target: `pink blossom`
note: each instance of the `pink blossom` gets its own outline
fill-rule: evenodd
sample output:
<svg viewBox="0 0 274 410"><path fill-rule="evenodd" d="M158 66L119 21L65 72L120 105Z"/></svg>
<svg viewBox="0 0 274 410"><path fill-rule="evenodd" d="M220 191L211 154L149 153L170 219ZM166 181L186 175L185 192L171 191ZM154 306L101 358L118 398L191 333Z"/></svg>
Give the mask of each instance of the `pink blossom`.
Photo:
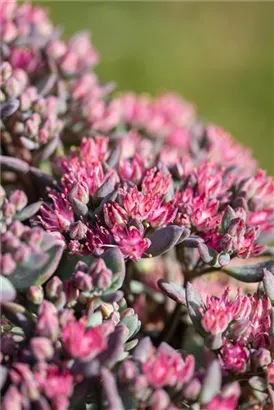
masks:
<svg viewBox="0 0 274 410"><path fill-rule="evenodd" d="M163 343L159 348L157 353L148 358L148 359L142 366L143 371L147 378L150 384L156 388L159 388L165 386L172 386L185 383L192 377L194 370L194 358L188 355L184 362L181 355L171 348Z"/></svg>
<svg viewBox="0 0 274 410"><path fill-rule="evenodd" d="M234 371L238 373L242 373L246 370L249 357L249 354L247 348L246 348L242 345L238 343L234 345L228 342L222 347L221 352L223 363L224 368Z"/></svg>
<svg viewBox="0 0 274 410"><path fill-rule="evenodd" d="M127 228L122 228L117 224L113 227L112 231L114 239L117 244L122 252L125 258L128 258L136 262L145 252L149 247L151 243L148 238L144 238L142 233L133 225Z"/></svg>
<svg viewBox="0 0 274 410"><path fill-rule="evenodd" d="M74 221L74 215L72 207L67 199L66 200L65 194L54 191L50 191L49 196L53 203L50 205L45 203L40 207L41 216L37 216L46 230L53 231L59 231L61 232L69 230L70 226Z"/></svg>
<svg viewBox="0 0 274 410"><path fill-rule="evenodd" d="M91 329L86 329L85 325L83 320L77 322L71 322L66 325L62 331L62 335L64 346L67 352L74 358L78 358L84 360L90 360L92 359L107 348L107 344L105 326L101 325Z"/></svg>

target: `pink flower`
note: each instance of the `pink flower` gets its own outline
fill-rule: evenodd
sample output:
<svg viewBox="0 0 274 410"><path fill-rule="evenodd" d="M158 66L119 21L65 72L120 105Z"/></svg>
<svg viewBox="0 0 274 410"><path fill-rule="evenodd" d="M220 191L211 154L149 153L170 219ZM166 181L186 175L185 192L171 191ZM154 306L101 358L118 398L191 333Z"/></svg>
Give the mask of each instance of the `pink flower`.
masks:
<svg viewBox="0 0 274 410"><path fill-rule="evenodd" d="M43 301L39 309L36 327L36 335L46 337L54 341L56 341L59 335L59 326L57 314L57 311L54 305L48 301Z"/></svg>
<svg viewBox="0 0 274 410"><path fill-rule="evenodd" d="M144 163L140 156L137 154L135 154L132 159L121 159L119 163L119 174L123 181L128 182L132 182L138 185L145 171L145 168Z"/></svg>
<svg viewBox="0 0 274 410"><path fill-rule="evenodd" d="M117 244L122 252L125 258L128 258L134 261L138 261L144 253L149 247L151 243L148 238L143 238L143 234L134 226L127 227L123 229L119 225L115 225L112 231L114 239Z"/></svg>
<svg viewBox="0 0 274 410"><path fill-rule="evenodd" d="M238 343L234 345L228 342L222 347L221 352L223 363L224 368L231 370L238 373L242 373L246 370L249 357L249 354L247 348Z"/></svg>
<svg viewBox="0 0 274 410"><path fill-rule="evenodd" d="M106 204L105 203L103 208L104 220L106 224L110 229L114 227L115 224L120 225L118 226L124 227L127 222L128 216L126 211L116 202L110 202Z"/></svg>
<svg viewBox="0 0 274 410"><path fill-rule="evenodd" d="M239 407L237 405L238 401L237 397L233 395L227 397L223 397L219 395L217 395L207 404L203 406L202 406L201 410L217 410L215 409L224 410L235 410Z"/></svg>
<svg viewBox="0 0 274 410"><path fill-rule="evenodd" d="M146 172L142 182L142 191L144 195L149 194L154 196L158 195L160 196L164 196L168 190L170 186L171 182L171 176L168 172L168 174L164 175L162 171L158 171L156 167L155 167Z"/></svg>
<svg viewBox="0 0 274 410"><path fill-rule="evenodd" d="M161 204L161 198L157 197L151 193L147 193L139 192L137 186L131 189L125 194L124 201L124 205L125 209L130 216L139 220L144 220L148 219L149 215L154 213L154 210Z"/></svg>
<svg viewBox="0 0 274 410"><path fill-rule="evenodd" d="M68 370L60 370L56 365L52 364L53 365L38 365L34 374L39 386L43 391L46 396L50 399L55 399L56 396L66 397L67 399L71 395L73 387L73 378L71 374L70 374Z"/></svg>
<svg viewBox="0 0 274 410"><path fill-rule="evenodd" d="M46 203L43 204L40 209L41 215L37 217L41 222L43 226L46 230L53 231L59 231L61 232L69 230L70 226L74 221L74 214L71 205L67 199L66 199L65 195L56 191L50 191L49 196L53 203L50 205Z"/></svg>
<svg viewBox="0 0 274 410"><path fill-rule="evenodd" d="M62 337L65 349L73 358L78 358L84 360L90 360L92 359L107 348L106 330L107 330L105 325L100 325L94 328L90 329L86 329L83 320L80 321L68 323L64 328L62 332Z"/></svg>
<svg viewBox="0 0 274 410"><path fill-rule="evenodd" d="M205 330L210 333L214 335L224 332L232 319L232 315L231 308L228 296L229 289L227 289L220 298L213 296L207 298L206 304L206 308L205 312L202 312L203 317L202 320L202 324Z"/></svg>
<svg viewBox="0 0 274 410"><path fill-rule="evenodd" d="M108 143L109 139L110 138L106 137L95 136L94 138L83 138L81 142L80 151L80 155L82 160L90 163L93 162L97 163L102 161L106 158L108 150Z"/></svg>
<svg viewBox="0 0 274 410"><path fill-rule="evenodd" d="M156 388L160 388L164 386L174 386L178 384L183 385L181 384L185 383L190 380L194 372L194 358L190 355L183 361L182 356L173 349L164 343L162 343L156 353L149 357L147 361L143 364L142 369L149 382L152 386Z"/></svg>

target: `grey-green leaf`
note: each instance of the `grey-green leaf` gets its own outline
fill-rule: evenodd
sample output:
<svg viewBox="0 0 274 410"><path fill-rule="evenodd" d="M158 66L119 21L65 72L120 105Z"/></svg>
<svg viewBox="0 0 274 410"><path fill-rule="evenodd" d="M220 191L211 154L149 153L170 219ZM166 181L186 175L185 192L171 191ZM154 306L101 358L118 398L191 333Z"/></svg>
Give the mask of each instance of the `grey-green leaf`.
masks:
<svg viewBox="0 0 274 410"><path fill-rule="evenodd" d="M274 260L269 260L269 261L251 265L237 266L228 266L222 269L226 272L226 273L235 278L239 280L244 282L249 283L259 282L263 280L264 270L265 268L273 274L274 274Z"/></svg>
<svg viewBox="0 0 274 410"><path fill-rule="evenodd" d="M182 234L185 228L174 225L171 225L166 227L159 229L152 233L151 237L149 238L151 241L151 245L146 252L154 257L158 256L166 252L174 246L176 245Z"/></svg>
<svg viewBox="0 0 274 410"><path fill-rule="evenodd" d="M0 278L0 302L8 302L14 300L16 296L16 292L14 287L10 281L5 277L1 275Z"/></svg>

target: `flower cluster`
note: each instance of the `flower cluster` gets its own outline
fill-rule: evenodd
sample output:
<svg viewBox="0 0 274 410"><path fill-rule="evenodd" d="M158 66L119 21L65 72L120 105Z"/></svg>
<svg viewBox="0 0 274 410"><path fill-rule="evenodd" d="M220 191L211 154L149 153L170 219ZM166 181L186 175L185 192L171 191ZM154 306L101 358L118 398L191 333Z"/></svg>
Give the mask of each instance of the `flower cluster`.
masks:
<svg viewBox="0 0 274 410"><path fill-rule="evenodd" d="M12 303L6 303L3 307L4 313L11 322L19 322L24 332L17 336L17 341L12 337L12 333L3 333L1 348L1 366L7 370L3 375L3 386L7 385L2 404L4 409L9 409L12 404L16 408L24 408L33 404L48 409L52 408L60 410L67 409L72 395L76 385L80 385L91 373L95 379L100 376L100 366L112 366L115 362L115 358L109 356L109 345L116 342L118 350L122 353L124 342L128 335L129 329L119 321L119 310L100 324L91 325L92 319L92 313L89 317L83 316L78 320L71 310L65 309L57 310L51 302L44 300L40 306L34 323L30 318L17 315L22 306Z"/></svg>
<svg viewBox="0 0 274 410"><path fill-rule="evenodd" d="M1 39L0 92L2 137L0 158L2 182L0 189L1 253L0 297L1 319L0 389L2 409L30 409L57 410L103 408L115 410L175 410L192 408L196 410L269 410L274 408L274 250L270 245L274 238L274 181L257 164L250 151L236 142L230 134L218 126L200 119L193 104L185 101L175 93L167 93L156 98L127 92L115 96L113 83L102 84L93 70L99 58L85 31L66 40L62 39L60 30L52 24L44 8L9 0L0 0Z"/></svg>

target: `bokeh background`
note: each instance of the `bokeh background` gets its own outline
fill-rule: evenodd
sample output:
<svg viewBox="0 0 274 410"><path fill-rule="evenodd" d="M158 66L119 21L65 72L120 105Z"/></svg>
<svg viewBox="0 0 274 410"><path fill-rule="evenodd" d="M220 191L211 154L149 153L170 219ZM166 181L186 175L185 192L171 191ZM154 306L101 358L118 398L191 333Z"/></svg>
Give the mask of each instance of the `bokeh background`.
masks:
<svg viewBox="0 0 274 410"><path fill-rule="evenodd" d="M137 92L148 92L155 94L169 89L178 91L182 96L196 104L201 116L219 124L226 128L242 143L251 146L262 167L267 169L269 173L274 174L274 129L273 114L274 110L273 75L274 53L273 38L274 2L253 2L175 2L169 1L161 2L75 1L35 1L49 9L54 23L64 25L66 37L77 31L85 29L91 30L93 41L101 55L101 62L96 71L104 81L114 80L119 90L131 89Z"/></svg>

